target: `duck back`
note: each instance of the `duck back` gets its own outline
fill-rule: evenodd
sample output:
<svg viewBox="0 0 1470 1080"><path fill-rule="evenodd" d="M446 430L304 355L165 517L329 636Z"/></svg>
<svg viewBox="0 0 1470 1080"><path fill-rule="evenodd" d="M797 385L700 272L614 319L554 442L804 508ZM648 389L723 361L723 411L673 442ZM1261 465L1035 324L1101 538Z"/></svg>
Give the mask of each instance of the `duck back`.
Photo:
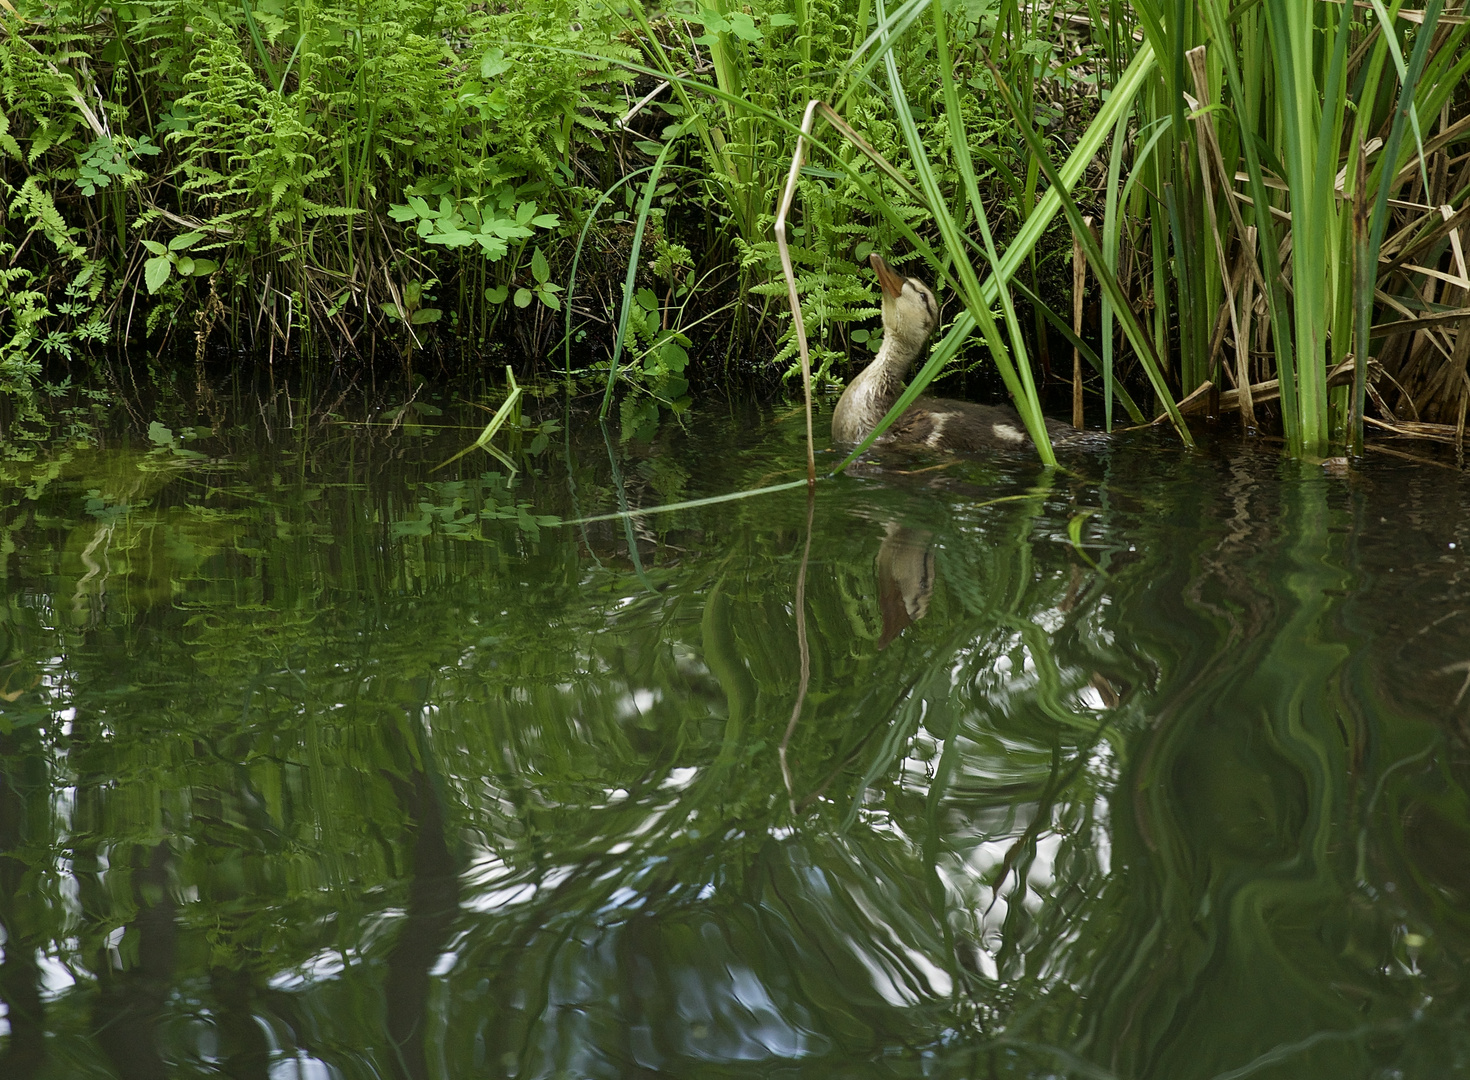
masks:
<svg viewBox="0 0 1470 1080"><path fill-rule="evenodd" d="M886 437L894 443L925 446L932 449L965 452L999 449L1021 449L1030 446L1032 441L1021 419L1014 409L1004 406L991 406L944 398L922 397L895 422ZM1053 442L1063 441L1081 434L1070 426L1048 418L1045 425Z"/></svg>

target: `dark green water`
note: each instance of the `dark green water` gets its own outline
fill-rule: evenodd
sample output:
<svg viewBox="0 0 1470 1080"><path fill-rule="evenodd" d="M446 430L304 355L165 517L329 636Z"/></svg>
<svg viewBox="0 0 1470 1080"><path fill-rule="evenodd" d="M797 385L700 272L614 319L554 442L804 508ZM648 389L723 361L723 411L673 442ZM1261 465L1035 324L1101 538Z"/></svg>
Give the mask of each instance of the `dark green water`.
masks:
<svg viewBox="0 0 1470 1080"><path fill-rule="evenodd" d="M809 524L804 490L622 522L542 528L531 515L589 516L799 477L801 424L796 412L708 411L645 442L618 442L582 418L508 473L480 451L434 472L486 419L478 409L409 416L444 428L309 423L280 401L237 430L184 440L183 421L5 467L3 665L0 669L0 1033L2 1077L802 1077L1435 1078L1470 1074L1470 693L1469 485L1458 473L1373 454L1346 479L1229 442L1191 454L1149 433L1073 456L1051 477L1027 462L886 461L884 472L823 483L811 509L803 607L810 684L793 727L802 671L796 596Z"/></svg>

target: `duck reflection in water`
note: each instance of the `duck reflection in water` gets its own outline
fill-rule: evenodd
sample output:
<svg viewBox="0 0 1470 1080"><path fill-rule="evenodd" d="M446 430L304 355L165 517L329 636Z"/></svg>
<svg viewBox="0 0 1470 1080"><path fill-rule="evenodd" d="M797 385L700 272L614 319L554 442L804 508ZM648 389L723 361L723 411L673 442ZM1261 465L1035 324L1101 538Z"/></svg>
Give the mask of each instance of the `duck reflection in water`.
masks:
<svg viewBox="0 0 1470 1080"><path fill-rule="evenodd" d="M888 521L875 559L875 563L882 628L876 647L881 651L905 630L928 614L936 578L936 563L932 533ZM1116 707L1121 699L1119 689L1101 673L1093 672L1088 685L1095 690L1104 709ZM1082 571L1074 565L1072 581L1060 606L1062 611L1071 611L1082 589Z"/></svg>
<svg viewBox="0 0 1470 1080"><path fill-rule="evenodd" d="M906 628L924 617L928 612L935 579L935 559L931 533L889 522L875 560L882 628L877 648L881 651Z"/></svg>

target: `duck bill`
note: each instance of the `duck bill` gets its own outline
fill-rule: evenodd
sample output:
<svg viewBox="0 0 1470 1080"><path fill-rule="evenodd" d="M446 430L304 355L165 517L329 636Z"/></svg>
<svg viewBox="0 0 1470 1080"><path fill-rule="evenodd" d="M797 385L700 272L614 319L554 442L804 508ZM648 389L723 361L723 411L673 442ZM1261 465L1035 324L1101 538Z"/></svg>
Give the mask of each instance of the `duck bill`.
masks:
<svg viewBox="0 0 1470 1080"><path fill-rule="evenodd" d="M894 272L879 255L875 253L870 255L870 263L876 274L883 292L889 299L896 299L901 295L904 283L904 279Z"/></svg>

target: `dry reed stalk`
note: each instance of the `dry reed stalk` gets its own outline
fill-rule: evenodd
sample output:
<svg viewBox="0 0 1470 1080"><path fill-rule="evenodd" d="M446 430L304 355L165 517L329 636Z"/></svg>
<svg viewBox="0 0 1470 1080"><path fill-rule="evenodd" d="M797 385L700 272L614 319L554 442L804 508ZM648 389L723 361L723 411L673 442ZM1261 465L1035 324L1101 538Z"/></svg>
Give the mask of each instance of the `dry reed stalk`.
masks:
<svg viewBox="0 0 1470 1080"><path fill-rule="evenodd" d="M1257 230L1254 226L1247 226L1241 238L1241 251L1238 261L1237 273L1241 279L1240 320L1236 330L1236 382L1239 393L1241 425L1247 431L1257 424L1252 393L1249 341L1254 301L1253 295L1254 275L1249 272L1255 269Z"/></svg>
<svg viewBox="0 0 1470 1080"><path fill-rule="evenodd" d="M816 111L823 104L818 100L810 100L805 110L786 185L783 191L774 228L781 264L788 288L788 297L793 319L793 327L798 343L803 381L807 442L808 486L814 486L816 481L814 447L812 388L809 350L787 235L787 218L795 195L801 168L805 155L805 139L811 135Z"/></svg>
<svg viewBox="0 0 1470 1080"><path fill-rule="evenodd" d="M1226 262L1226 239L1222 234L1215 210L1215 190L1211 178L1210 156L1207 147L1214 147L1215 156L1219 157L1218 145L1209 113L1205 111L1210 103L1209 84L1204 46L1199 46L1186 52L1198 99L1191 102L1199 135L1196 142L1201 178L1204 185L1204 201L1211 236L1225 293L1224 311L1228 316L1236 341L1241 340L1241 332L1236 313L1235 284ZM1224 334L1218 332L1211 344L1208 364L1213 380L1217 380ZM1233 206L1228 196L1225 202Z"/></svg>

